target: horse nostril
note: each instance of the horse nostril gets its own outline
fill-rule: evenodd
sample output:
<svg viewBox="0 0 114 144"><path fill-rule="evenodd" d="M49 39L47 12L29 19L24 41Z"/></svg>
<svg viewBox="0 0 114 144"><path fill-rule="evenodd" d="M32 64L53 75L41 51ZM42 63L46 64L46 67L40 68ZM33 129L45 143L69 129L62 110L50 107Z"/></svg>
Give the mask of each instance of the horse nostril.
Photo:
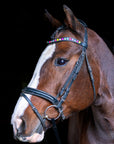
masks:
<svg viewBox="0 0 114 144"><path fill-rule="evenodd" d="M18 138L23 132L24 134L25 128L26 130L26 125L25 121L23 117L22 117L19 119L18 120L19 125L18 123L17 127L17 134Z"/></svg>
<svg viewBox="0 0 114 144"><path fill-rule="evenodd" d="M17 118L16 121L16 127L18 130L22 122L22 119L21 118Z"/></svg>

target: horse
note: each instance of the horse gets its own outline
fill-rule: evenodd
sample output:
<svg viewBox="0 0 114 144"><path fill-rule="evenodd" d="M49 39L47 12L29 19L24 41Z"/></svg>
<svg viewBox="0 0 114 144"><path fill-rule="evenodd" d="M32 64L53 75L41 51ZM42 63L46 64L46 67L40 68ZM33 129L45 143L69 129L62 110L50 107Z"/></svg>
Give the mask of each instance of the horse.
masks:
<svg viewBox="0 0 114 144"><path fill-rule="evenodd" d="M45 14L53 26L56 27L56 31L52 34L51 39L48 43L47 47L45 48L40 57L37 64L31 80L27 87L23 89L21 94L18 100L11 118L11 123L13 126L14 136L21 141L33 143L37 142L41 142L44 138L45 133L52 125L51 120L53 120L57 123L62 119L66 119L72 117L70 120L69 125L69 143L74 144L73 139L78 139L75 144L114 144L114 75L114 57L113 55L101 37L94 31L87 27L87 25L82 21L76 18L74 14L68 6L64 5L62 6L66 16L65 20L63 24L58 20L51 15L47 10ZM71 129L75 129L72 132ZM76 132L76 134L72 134Z"/></svg>

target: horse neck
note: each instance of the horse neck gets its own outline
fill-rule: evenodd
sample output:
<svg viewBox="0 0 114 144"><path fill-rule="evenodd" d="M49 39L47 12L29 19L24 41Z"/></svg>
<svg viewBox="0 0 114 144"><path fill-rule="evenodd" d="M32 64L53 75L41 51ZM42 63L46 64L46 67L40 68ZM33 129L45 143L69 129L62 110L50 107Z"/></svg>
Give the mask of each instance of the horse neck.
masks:
<svg viewBox="0 0 114 144"><path fill-rule="evenodd" d="M89 50L92 55L92 59L97 62L99 68L100 78L99 86L97 94L97 97L93 105L92 104L92 108L94 123L94 127L97 134L104 138L105 141L112 140L111 142L114 141L114 103L114 75L113 77L114 71L114 57L113 55L103 40L94 32L90 30L88 34L90 35L88 36L92 36L93 33L93 37L91 42L94 43L93 48L91 43L90 42L91 48L89 48ZM92 133L91 127L90 130ZM94 72L94 69L93 70Z"/></svg>
<svg viewBox="0 0 114 144"><path fill-rule="evenodd" d="M114 70L114 56L109 49L105 43L96 33L91 30L89 30L89 32L90 38L93 33L92 43L93 43L94 43L93 47L92 44L91 45L91 49L90 47L89 50L92 55L93 62L94 61L96 61L98 65L100 74L100 81L99 92L97 92L101 95L102 92L104 87L107 88L108 91L109 89L110 97L114 97L114 76L113 78ZM91 43L91 42L91 39L90 42L88 43Z"/></svg>

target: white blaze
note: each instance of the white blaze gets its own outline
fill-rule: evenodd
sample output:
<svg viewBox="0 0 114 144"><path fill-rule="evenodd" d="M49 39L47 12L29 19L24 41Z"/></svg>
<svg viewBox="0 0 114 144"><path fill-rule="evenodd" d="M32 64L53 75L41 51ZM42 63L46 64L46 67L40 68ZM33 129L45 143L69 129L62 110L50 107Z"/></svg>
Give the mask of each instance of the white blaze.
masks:
<svg viewBox="0 0 114 144"><path fill-rule="evenodd" d="M55 52L55 48L56 48L55 44L51 44L49 45L48 45L42 53L36 66L35 70L33 74L33 76L29 84L28 83L28 87L34 88L38 88L37 87L39 83L40 73L42 67L47 60L52 57L53 53ZM20 125L21 121L20 122L19 117L23 115L25 111L29 104L28 103L23 97L20 97L18 100L13 113L12 115L11 122L12 126L13 124L14 131L16 134L16 127L17 129ZM27 94L28 98L31 99L31 95Z"/></svg>
<svg viewBox="0 0 114 144"><path fill-rule="evenodd" d="M47 46L43 52L40 58L39 59L39 60L37 64L32 78L28 86L28 87L37 88L38 84L39 84L40 72L41 69L43 65L48 59L52 57L52 56L55 51L55 47L56 48L55 44L50 44L52 45Z"/></svg>

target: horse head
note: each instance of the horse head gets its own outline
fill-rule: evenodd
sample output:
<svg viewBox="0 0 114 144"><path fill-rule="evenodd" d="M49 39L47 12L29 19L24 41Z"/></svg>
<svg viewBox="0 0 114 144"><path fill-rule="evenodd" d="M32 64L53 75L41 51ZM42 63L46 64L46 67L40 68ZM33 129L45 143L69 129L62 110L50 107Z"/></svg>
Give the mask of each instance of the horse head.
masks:
<svg viewBox="0 0 114 144"><path fill-rule="evenodd" d="M43 140L45 130L44 130L41 122L45 119L43 123L45 123L46 130L51 126L50 119L54 118L55 120L57 117L57 121L60 119L61 115L64 115L64 118L68 118L72 113L76 111L80 111L86 108L91 105L94 99L94 94L91 79L88 71L86 58L84 57L83 61L80 68L79 72L76 76L76 79L73 77L70 82L69 77L70 75L72 78L74 68L82 55L82 50L84 46L80 44L83 43L85 35L85 25L76 18L73 13L68 7L64 5L64 11L66 15L66 18L63 26L61 23L47 12L46 11L46 15L49 19L53 26L56 26L56 30L53 34L51 38L55 40L55 41L52 40L48 42L48 44L41 55L36 66L32 79L28 85L29 89L24 89L23 93L23 97L21 96L18 101L15 107L14 112L12 116L11 122L13 126L14 134L18 139L22 141L35 142L39 142ZM99 72L98 68L92 57L89 50L93 46L90 41L92 35L88 35L88 42L87 55L91 66L94 70L93 77L97 77L94 82L94 86L97 93L99 82L98 84L99 78ZM41 120L37 116L33 110L35 108L38 112L40 114ZM51 100L56 100L57 98L57 105L52 105L53 101L51 104ZM66 95L65 99L61 100L63 97L65 93ZM64 91L69 88L68 94ZM46 100L47 95L50 99L50 101L48 101L48 97ZM86 28L88 33L90 31ZM42 97L46 94L45 98ZM42 95L38 97L41 93ZM58 109L58 104L60 105ZM77 40L77 42L72 42L75 41ZM61 101L61 105L59 102ZM30 106L30 102L32 103ZM35 93L37 96L36 98Z"/></svg>

